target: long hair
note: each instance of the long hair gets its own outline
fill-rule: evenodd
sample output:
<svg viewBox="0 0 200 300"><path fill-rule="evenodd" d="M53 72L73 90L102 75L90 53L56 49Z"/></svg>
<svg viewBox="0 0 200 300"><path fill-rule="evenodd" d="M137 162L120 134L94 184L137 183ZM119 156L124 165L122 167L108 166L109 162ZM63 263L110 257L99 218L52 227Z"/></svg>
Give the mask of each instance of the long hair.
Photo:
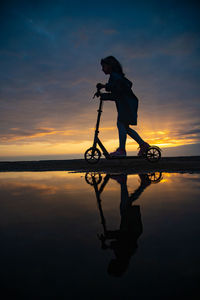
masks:
<svg viewBox="0 0 200 300"><path fill-rule="evenodd" d="M122 66L121 65L117 59L113 56L108 56L105 58L101 59L101 66L104 63L111 66L112 67L112 71L120 74L124 76L126 75L123 72Z"/></svg>

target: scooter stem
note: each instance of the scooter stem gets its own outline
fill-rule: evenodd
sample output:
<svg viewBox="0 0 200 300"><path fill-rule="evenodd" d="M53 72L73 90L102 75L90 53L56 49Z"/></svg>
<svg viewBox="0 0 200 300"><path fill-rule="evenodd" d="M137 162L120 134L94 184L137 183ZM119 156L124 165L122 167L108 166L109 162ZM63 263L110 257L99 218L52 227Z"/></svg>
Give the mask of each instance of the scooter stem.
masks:
<svg viewBox="0 0 200 300"><path fill-rule="evenodd" d="M99 130L100 119L102 111L103 104L103 100L100 100L99 107L100 108L96 111L98 112L97 119L96 127L95 134L95 138L97 138L99 132L98 128Z"/></svg>

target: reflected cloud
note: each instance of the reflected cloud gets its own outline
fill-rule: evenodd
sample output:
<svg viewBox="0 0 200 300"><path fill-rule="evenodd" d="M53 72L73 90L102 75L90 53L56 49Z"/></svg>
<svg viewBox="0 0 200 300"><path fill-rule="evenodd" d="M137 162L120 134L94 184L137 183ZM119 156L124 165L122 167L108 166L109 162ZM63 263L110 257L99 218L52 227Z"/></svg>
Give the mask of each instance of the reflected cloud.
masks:
<svg viewBox="0 0 200 300"><path fill-rule="evenodd" d="M81 175L79 173L75 173L61 172L57 171L55 172L46 172L42 173L42 177L40 172L29 172L15 173L17 172L0 173L0 188L2 192L8 190L9 186L9 194L15 195L19 195L30 194L32 193L42 198L50 195L54 195L61 191L64 193L70 193L74 190L75 182L80 179ZM77 191L84 190L84 185L79 182L76 186Z"/></svg>
<svg viewBox="0 0 200 300"><path fill-rule="evenodd" d="M16 182L17 183L14 183L10 184L10 194L14 196L16 196L23 195L28 193L29 194L32 190L32 192L37 194L37 193L42 196L43 195L51 195L56 194L57 191L58 193L58 187L54 186L47 185L40 183L32 183L32 184ZM2 188L1 184L0 187L1 188Z"/></svg>

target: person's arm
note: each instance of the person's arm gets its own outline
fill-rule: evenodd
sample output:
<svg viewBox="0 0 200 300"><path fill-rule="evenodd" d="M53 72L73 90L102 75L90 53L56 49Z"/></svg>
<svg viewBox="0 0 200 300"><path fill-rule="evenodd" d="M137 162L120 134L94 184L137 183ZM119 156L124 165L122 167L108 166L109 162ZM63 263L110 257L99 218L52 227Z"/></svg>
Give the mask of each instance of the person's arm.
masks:
<svg viewBox="0 0 200 300"><path fill-rule="evenodd" d="M105 89L105 84L99 83L97 83L96 88L99 90L103 89L104 87Z"/></svg>
<svg viewBox="0 0 200 300"><path fill-rule="evenodd" d="M121 92L121 79L119 75L115 73L112 73L110 76L108 83L107 82L104 86L105 90L109 93L101 93L101 99L105 101L109 100L111 101L115 101L117 100L119 95Z"/></svg>
<svg viewBox="0 0 200 300"><path fill-rule="evenodd" d="M116 96L111 93L101 93L100 95L100 99L104 101L115 101L116 100Z"/></svg>
<svg viewBox="0 0 200 300"><path fill-rule="evenodd" d="M108 92L115 93L113 94L118 94L122 92L122 79L120 75L116 73L111 73L108 83L105 84L105 90Z"/></svg>

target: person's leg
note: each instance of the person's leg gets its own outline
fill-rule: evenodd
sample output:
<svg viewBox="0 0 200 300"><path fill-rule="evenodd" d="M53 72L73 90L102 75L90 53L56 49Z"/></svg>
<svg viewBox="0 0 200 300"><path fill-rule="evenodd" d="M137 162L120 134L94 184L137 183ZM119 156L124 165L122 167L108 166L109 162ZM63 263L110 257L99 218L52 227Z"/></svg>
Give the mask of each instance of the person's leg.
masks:
<svg viewBox="0 0 200 300"><path fill-rule="evenodd" d="M143 140L136 131L130 128L129 125L126 125L126 130L128 135L132 137L139 145L140 149L138 155L139 156L143 156L144 154L150 146L150 145Z"/></svg>
<svg viewBox="0 0 200 300"><path fill-rule="evenodd" d="M121 122L118 119L117 124L119 135L119 148L123 150L125 150L125 146L126 142L127 134L126 126Z"/></svg>
<svg viewBox="0 0 200 300"><path fill-rule="evenodd" d="M137 132L129 127L129 125L126 125L126 130L127 134L131 137L140 145L141 145L146 142L141 138Z"/></svg>

